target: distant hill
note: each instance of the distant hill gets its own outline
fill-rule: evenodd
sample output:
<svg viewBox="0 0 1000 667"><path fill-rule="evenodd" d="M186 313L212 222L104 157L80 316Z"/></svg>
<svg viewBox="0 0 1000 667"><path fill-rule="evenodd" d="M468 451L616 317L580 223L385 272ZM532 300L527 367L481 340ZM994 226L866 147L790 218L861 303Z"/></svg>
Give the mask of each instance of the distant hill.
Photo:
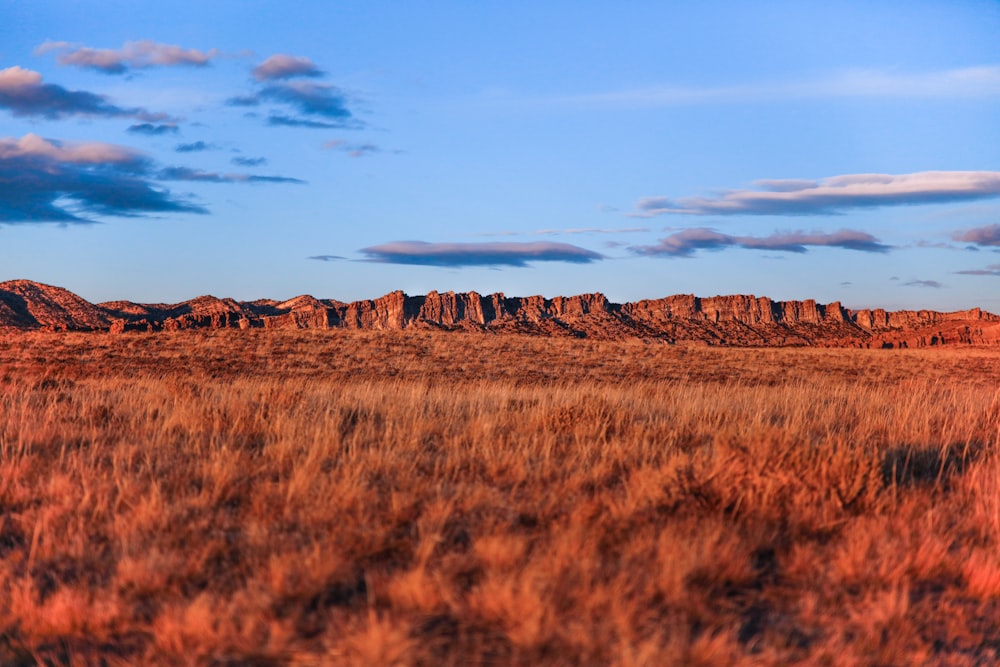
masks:
<svg viewBox="0 0 1000 667"><path fill-rule="evenodd" d="M56 330L95 330L108 329L113 322L105 310L62 288L45 285L25 280L16 280L0 283L0 326L10 326L20 329L31 329L46 328Z"/></svg>
<svg viewBox="0 0 1000 667"><path fill-rule="evenodd" d="M124 301L92 304L65 289L23 280L0 282L0 329L15 330L146 332L206 328L340 328L380 330L417 328L611 339L637 338L731 346L921 347L944 345L1000 345L1000 316L977 309L956 312L861 310L844 309L839 302L823 305L812 301L774 301L768 298L743 295L700 297L685 294L616 305L599 293L562 297L507 297L502 294L434 292L421 296L409 296L398 290L377 299L349 303L303 296L281 302L265 299L247 302L203 296L177 304L141 304Z"/></svg>

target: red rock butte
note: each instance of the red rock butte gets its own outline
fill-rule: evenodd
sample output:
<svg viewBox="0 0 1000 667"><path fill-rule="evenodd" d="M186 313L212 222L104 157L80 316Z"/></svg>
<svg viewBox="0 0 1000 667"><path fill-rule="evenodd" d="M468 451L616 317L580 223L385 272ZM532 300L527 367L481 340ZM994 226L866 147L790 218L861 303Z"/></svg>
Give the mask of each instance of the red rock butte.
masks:
<svg viewBox="0 0 1000 667"><path fill-rule="evenodd" d="M781 301L746 295L699 297L684 294L617 305L599 293L562 297L508 297L503 294L436 292L411 297L398 290L379 298L348 303L303 295L283 302L266 299L247 302L203 296L176 304L144 304L122 301L93 304L67 290L24 280L0 282L0 330L95 331L112 333L170 331L212 328L263 329L302 328L383 330L416 329L459 330L498 334L509 333L603 339L637 338L667 342L738 346L801 346L907 348L946 345L994 345L1000 343L1000 317L977 308L958 312L862 310L845 309L839 302L820 304L813 300Z"/></svg>

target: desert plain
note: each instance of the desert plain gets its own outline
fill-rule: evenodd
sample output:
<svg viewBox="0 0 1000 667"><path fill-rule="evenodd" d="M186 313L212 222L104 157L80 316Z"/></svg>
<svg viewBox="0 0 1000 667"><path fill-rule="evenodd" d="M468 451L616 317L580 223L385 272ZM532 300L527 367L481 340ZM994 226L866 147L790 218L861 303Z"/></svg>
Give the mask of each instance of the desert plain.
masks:
<svg viewBox="0 0 1000 667"><path fill-rule="evenodd" d="M972 345L903 349L731 348L627 338L618 340L409 329L401 331L230 328L126 333L8 330L0 335L0 665L18 665L984 665L1000 661L1000 348Z"/></svg>
<svg viewBox="0 0 1000 667"><path fill-rule="evenodd" d="M1000 1L752 2L504 2L0 0L0 667L1000 667Z"/></svg>

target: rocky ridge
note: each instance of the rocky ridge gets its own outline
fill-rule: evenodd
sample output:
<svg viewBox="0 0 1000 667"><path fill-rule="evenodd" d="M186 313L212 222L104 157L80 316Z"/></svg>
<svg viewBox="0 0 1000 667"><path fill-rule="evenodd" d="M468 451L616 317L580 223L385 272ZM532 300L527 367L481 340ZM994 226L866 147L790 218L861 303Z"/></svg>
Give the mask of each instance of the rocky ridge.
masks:
<svg viewBox="0 0 1000 667"><path fill-rule="evenodd" d="M55 330L96 330L107 329L111 324L111 319L105 309L90 303L77 295L65 289L24 280L15 280L0 283L0 327L12 327L20 329L49 328Z"/></svg>
<svg viewBox="0 0 1000 667"><path fill-rule="evenodd" d="M436 292L411 297L398 290L379 298L348 303L303 295L283 302L265 299L247 302L203 296L177 304L143 304L121 301L93 304L64 289L23 280L0 282L0 329L106 331L115 333L206 328L297 328L390 330L416 328L581 337L600 339L644 338L673 343L691 342L713 345L754 346L913 347L959 344L1000 344L1000 316L977 309L956 312L863 310L846 309L838 302L822 305L814 301L779 301L747 295L704 297L681 295L621 304L613 303L600 293L561 297L508 297L503 294Z"/></svg>

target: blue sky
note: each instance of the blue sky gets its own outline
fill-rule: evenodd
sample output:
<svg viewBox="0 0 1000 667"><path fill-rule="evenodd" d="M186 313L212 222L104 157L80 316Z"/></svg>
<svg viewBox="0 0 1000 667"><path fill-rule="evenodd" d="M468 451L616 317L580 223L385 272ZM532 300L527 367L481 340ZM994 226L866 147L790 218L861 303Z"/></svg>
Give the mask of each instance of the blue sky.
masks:
<svg viewBox="0 0 1000 667"><path fill-rule="evenodd" d="M207 293L238 298L313 296L353 301L400 289L412 294L444 290L554 295L601 291L617 302L686 292L701 295L743 293L871 307L1000 310L1000 4L994 2L606 2L170 2L0 1L0 279L26 278L66 287L91 300L177 301Z"/></svg>

